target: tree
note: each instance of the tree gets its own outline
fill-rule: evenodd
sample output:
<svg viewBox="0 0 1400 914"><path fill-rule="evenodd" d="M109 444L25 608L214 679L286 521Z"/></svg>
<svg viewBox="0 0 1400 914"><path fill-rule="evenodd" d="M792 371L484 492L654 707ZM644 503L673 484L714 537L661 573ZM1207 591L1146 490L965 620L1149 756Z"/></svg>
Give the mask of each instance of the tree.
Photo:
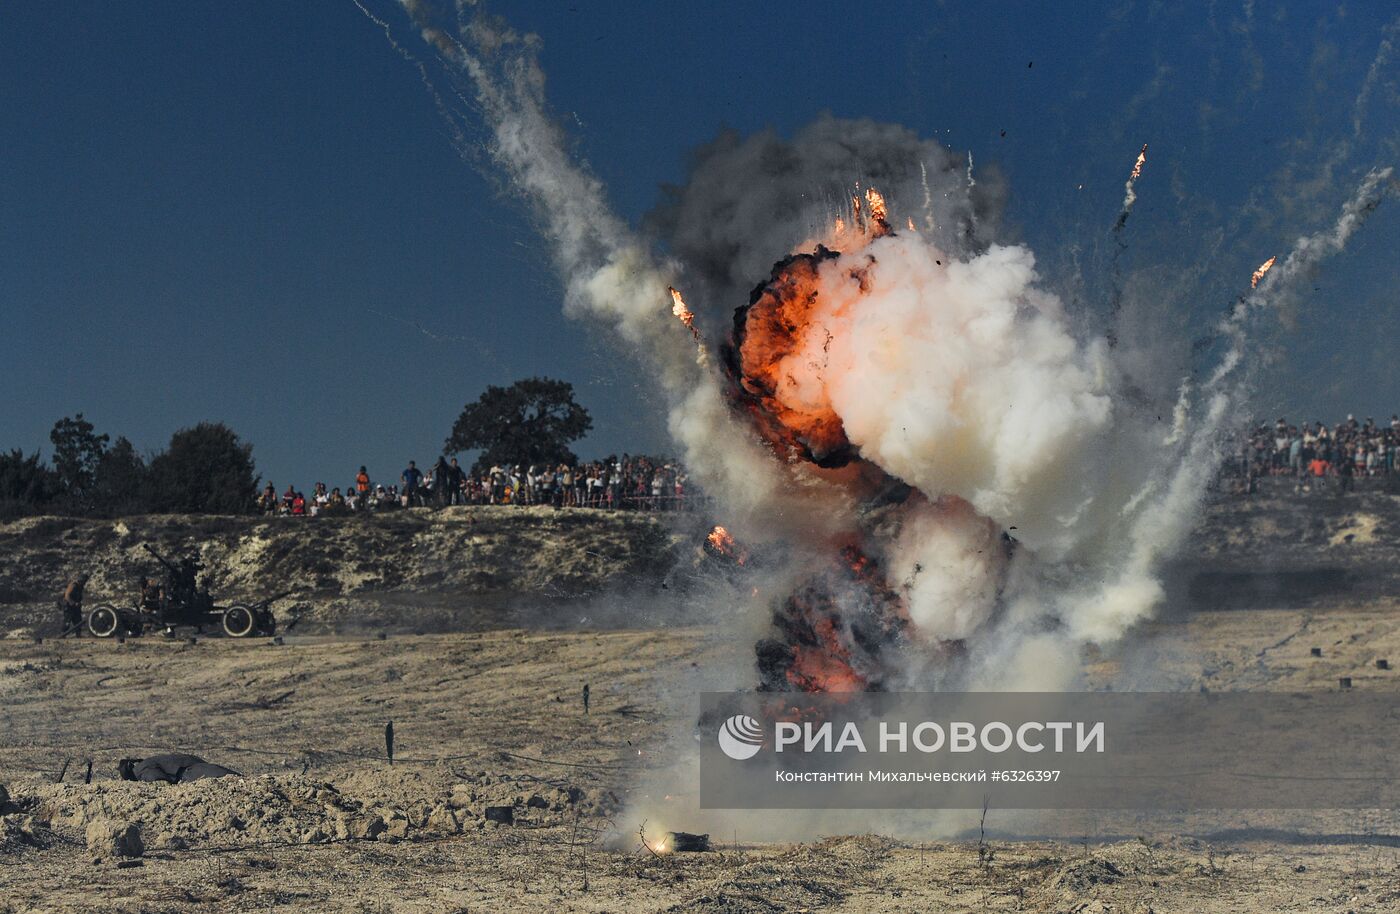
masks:
<svg viewBox="0 0 1400 914"><path fill-rule="evenodd" d="M108 516L122 516L149 512L151 508L147 466L130 441L124 437L119 437L98 462L94 478L93 501L96 512Z"/></svg>
<svg viewBox="0 0 1400 914"><path fill-rule="evenodd" d="M47 509L60 492L60 485L56 474L40 461L38 453L25 457L21 450L15 449L7 453L0 451L0 517L13 517L37 514Z"/></svg>
<svg viewBox="0 0 1400 914"><path fill-rule="evenodd" d="M490 386L476 401L466 405L454 424L444 447L445 455L474 450L481 452L474 464L474 470L483 471L494 465L550 465L574 462L576 458L568 446L591 430L592 422L587 410L574 401L572 384L547 378L535 377L518 381L508 387Z"/></svg>
<svg viewBox="0 0 1400 914"><path fill-rule="evenodd" d="M98 466L106 452L109 436L95 434L95 427L79 412L72 418L66 417L56 422L49 436L54 448L53 465L67 503L65 509L75 513L88 513L92 507L92 498Z"/></svg>
<svg viewBox="0 0 1400 914"><path fill-rule="evenodd" d="M200 423L194 427L180 430L173 435L168 448L150 462L149 476L152 504L158 512L236 514L250 512L254 506L258 483L252 456L252 445L242 442L234 432L222 423Z"/></svg>

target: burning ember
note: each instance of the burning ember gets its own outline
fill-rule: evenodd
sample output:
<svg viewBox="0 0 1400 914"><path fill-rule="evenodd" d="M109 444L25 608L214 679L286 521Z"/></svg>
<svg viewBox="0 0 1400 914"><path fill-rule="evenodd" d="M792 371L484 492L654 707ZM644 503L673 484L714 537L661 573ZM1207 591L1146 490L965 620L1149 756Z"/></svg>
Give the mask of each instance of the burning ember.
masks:
<svg viewBox="0 0 1400 914"><path fill-rule="evenodd" d="M1258 284L1271 269L1274 265L1276 260L1276 255L1271 257L1257 268L1253 273L1251 277L1251 288L1257 288Z"/></svg>

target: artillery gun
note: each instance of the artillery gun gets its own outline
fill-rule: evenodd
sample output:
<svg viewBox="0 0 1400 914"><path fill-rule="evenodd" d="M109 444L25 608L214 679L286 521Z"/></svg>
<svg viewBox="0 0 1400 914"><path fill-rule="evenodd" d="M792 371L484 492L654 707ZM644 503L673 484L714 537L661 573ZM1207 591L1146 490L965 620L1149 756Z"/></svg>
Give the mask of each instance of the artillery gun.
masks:
<svg viewBox="0 0 1400 914"><path fill-rule="evenodd" d="M166 569L166 584L147 589L134 607L123 607L108 603L98 604L89 613L85 624L95 637L106 638L120 634L139 635L150 629L162 629L168 636L178 627L194 627L201 632L208 625L221 630L230 637L241 638L256 635L272 636L276 629L276 620L270 605L292 592L286 591L255 602L236 602L226 605L216 605L206 586L201 586L197 575L203 568L197 559L188 556L175 563L144 543L142 547Z"/></svg>

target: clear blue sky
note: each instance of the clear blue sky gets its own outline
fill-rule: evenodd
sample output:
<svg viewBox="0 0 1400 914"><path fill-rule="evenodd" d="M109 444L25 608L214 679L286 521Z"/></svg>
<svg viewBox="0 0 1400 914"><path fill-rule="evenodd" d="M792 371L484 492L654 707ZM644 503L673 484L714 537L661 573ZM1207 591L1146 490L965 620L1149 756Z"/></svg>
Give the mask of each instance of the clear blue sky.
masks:
<svg viewBox="0 0 1400 914"><path fill-rule="evenodd" d="M582 453L666 448L657 397L601 334L559 316L560 292L545 250L516 205L456 155L419 77L351 3L11 2L0 11L0 430L0 447L48 448L47 431L56 418L82 410L102 430L155 450L180 426L223 419L254 445L260 471L275 482L345 484L360 463L394 478L409 457L431 461L461 406L488 385L540 373L572 381L596 420ZM718 4L577 2L497 4L516 27L541 34L552 100L623 215L636 220L656 202L658 184L683 180L688 151L724 128L793 130L823 112L901 122L1001 168L1010 182L1010 232L1035 247L1051 285L1065 288L1076 256L1092 284L1102 283L1107 238L1137 146L1152 143L1124 265L1170 273L1197 261L1210 230L1228 234L1217 274L1196 285L1186 322L1216 314L1259 260L1326 222L1366 164L1400 163L1395 56L1381 70L1366 107L1365 128L1331 182L1299 205L1293 186L1313 177L1339 140L1351 138L1352 105L1395 7L1392 3L1203 3L1164 13L1156 3L1012 4ZM1400 408L1400 312L1396 300L1400 206L1393 200L1314 285L1260 411L1390 413ZM407 35L403 13L383 1L372 8Z"/></svg>

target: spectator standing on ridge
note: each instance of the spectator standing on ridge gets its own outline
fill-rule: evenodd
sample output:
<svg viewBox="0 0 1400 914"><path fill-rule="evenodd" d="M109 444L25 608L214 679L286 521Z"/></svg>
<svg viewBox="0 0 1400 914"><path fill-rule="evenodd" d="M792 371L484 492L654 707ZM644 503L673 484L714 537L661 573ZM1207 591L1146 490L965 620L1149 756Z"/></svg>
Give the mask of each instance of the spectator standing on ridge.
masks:
<svg viewBox="0 0 1400 914"><path fill-rule="evenodd" d="M355 488L358 492L361 499L364 499L369 494L371 486L371 481L366 468L363 464L359 469L355 479Z"/></svg>
<svg viewBox="0 0 1400 914"><path fill-rule="evenodd" d="M416 466L416 461L410 460L407 467L400 476L403 487L401 494L401 500L404 507L411 507L418 496L418 490L423 478L423 474Z"/></svg>
<svg viewBox="0 0 1400 914"><path fill-rule="evenodd" d="M450 494L448 504L465 504L465 493L464 489L466 480L465 473L461 468L457 458L453 457L450 463L448 478L448 486Z"/></svg>
<svg viewBox="0 0 1400 914"><path fill-rule="evenodd" d="M439 507L445 507L451 504L451 495L453 475L452 470L444 456L440 455L437 459L432 472L433 484L432 494L434 503Z"/></svg>

